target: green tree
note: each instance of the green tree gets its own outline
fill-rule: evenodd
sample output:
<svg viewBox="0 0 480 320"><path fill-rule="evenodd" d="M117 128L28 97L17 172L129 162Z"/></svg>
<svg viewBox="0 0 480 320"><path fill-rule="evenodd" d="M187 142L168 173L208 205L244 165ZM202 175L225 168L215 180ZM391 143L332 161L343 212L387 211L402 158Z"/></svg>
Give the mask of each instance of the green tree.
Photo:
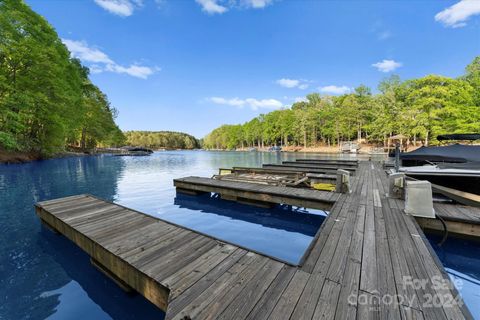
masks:
<svg viewBox="0 0 480 320"><path fill-rule="evenodd" d="M70 53L61 41L53 28L40 16L31 10L23 1L13 0L0 0L0 147L28 151L36 151L44 154L48 154L63 150L67 143L78 144L79 133L87 118L96 122L96 128L103 127L102 131L90 136L93 145L100 141L107 142L107 138L117 140L121 139L121 133L113 122L114 115L113 108L109 108L106 98L93 101L87 89L92 86L88 78L88 70L82 66L78 60L70 58ZM93 90L97 96L103 95L97 88ZM100 118L91 118L92 113Z"/></svg>

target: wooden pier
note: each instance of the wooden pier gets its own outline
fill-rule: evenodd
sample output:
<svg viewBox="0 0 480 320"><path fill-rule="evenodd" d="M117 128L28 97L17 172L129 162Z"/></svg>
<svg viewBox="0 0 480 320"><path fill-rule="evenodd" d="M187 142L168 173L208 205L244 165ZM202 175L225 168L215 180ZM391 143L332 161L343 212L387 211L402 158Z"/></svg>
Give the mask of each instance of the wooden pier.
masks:
<svg viewBox="0 0 480 320"><path fill-rule="evenodd" d="M174 180L174 185L177 189L177 191L189 194L195 194L211 192L220 194L223 199L231 200L259 205L266 205L283 204L301 207L325 210L329 210L340 196L340 194L332 192L304 189L289 187L264 185L242 182L223 180L216 180L208 178L194 177L187 177Z"/></svg>
<svg viewBox="0 0 480 320"><path fill-rule="evenodd" d="M114 279L137 291L166 312L166 319L473 319L454 287L438 285L438 281L448 282L448 276L414 218L403 213L404 201L385 197L388 185L385 173L379 164L362 161L352 182L352 193L336 195L329 200L335 201L329 215L314 238L299 265L292 265L253 251L90 196L78 196L42 202L35 207L39 217L53 229L64 235L88 253L97 264ZM177 187L188 189L188 180L177 179ZM217 188L197 179L202 182L202 188ZM443 303L432 303L432 299L440 298ZM259 185L250 184L246 193ZM459 303L450 303L455 297ZM269 197L276 193L270 189Z"/></svg>
<svg viewBox="0 0 480 320"><path fill-rule="evenodd" d="M307 173L330 174L336 174L337 170L336 168L330 168L312 167L294 166L290 166L279 164L266 164L262 165L263 169L279 171L298 172ZM355 174L355 170L349 170L350 174L353 175Z"/></svg>
<svg viewBox="0 0 480 320"><path fill-rule="evenodd" d="M297 160L295 161L283 161L282 164L289 165L305 165L305 164L312 167L317 166L319 167L339 169L352 168L357 168L358 166L358 162L344 162L330 161L320 160L316 161L310 160Z"/></svg>
<svg viewBox="0 0 480 320"><path fill-rule="evenodd" d="M349 170L347 171L355 172L357 167L353 166L333 165L328 165L311 163L291 162L284 162L281 164L268 164L265 166L274 167L282 167L293 168L314 169L321 169L332 170L336 171L338 169Z"/></svg>

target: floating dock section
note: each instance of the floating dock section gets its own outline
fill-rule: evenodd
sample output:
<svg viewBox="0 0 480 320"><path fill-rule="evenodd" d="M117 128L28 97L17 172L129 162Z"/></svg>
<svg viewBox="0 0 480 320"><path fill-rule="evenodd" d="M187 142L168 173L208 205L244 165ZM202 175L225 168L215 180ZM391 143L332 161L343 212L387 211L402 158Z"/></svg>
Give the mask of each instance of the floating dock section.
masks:
<svg viewBox="0 0 480 320"><path fill-rule="evenodd" d="M448 276L414 218L403 213L404 201L386 198L388 183L385 173L379 164L361 162L352 183L352 192L333 196L330 200L334 202L329 215L314 238L299 265L292 265L253 251L93 197L84 195L37 203L36 212L43 222L75 243L89 254L96 265L118 282L140 293L166 312L166 319L438 319L473 319L454 287L439 284L450 284ZM202 180L194 180L206 190L220 187L220 192L228 189L229 185L210 185ZM177 187L189 190L190 179L176 181ZM299 195L275 195L274 188L264 195L293 199ZM253 183L245 193L256 187Z"/></svg>
<svg viewBox="0 0 480 320"><path fill-rule="evenodd" d="M329 210L338 199L340 194L332 192L314 190L280 186L274 186L224 180L217 180L208 178L196 177L187 177L174 180L174 185L179 192L195 195L203 193L215 193L220 194L223 199L236 201L264 206L278 204L283 204L301 207L325 210Z"/></svg>
<svg viewBox="0 0 480 320"><path fill-rule="evenodd" d="M480 208L460 205L434 203L435 214L443 219L448 233L452 233L465 236L479 238L480 236ZM443 232L445 228L440 220L416 217L416 222L423 228Z"/></svg>

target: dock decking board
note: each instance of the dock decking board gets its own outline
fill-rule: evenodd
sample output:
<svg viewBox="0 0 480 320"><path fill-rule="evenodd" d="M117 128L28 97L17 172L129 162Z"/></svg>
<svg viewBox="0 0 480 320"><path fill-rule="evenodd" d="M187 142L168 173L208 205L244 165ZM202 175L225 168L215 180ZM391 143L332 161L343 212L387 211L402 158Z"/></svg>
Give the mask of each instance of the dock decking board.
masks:
<svg viewBox="0 0 480 320"><path fill-rule="evenodd" d="M106 269L166 312L166 319L315 319L473 319L466 306L425 306L427 294L453 296L459 293L455 290L436 288L430 280L425 288L404 287L403 276L410 276L417 279L430 279L435 276L449 278L414 218L403 213L403 200L386 198L387 179L379 164L360 161L356 176L351 181L352 193L325 197L319 192L316 201L331 201L333 207L298 266L292 266L272 258L138 212L88 196L78 196L37 203L37 213L43 221L74 242ZM463 219L476 219L468 207L462 209L440 206L438 210L445 215L459 216ZM275 187L247 184L243 188L244 192L264 193L270 196L279 192ZM386 305L374 299L386 294L406 296L414 301L397 301L397 305ZM282 192L281 198L305 196L295 189ZM361 304L357 298L359 294L372 299L369 304ZM207 180L201 180L204 185L209 186Z"/></svg>

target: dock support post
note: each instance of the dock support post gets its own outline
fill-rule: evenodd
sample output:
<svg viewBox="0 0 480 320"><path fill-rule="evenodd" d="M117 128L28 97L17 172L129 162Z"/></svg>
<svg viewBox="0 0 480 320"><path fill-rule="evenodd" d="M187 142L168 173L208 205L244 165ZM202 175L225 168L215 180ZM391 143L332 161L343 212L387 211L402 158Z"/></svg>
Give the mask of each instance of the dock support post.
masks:
<svg viewBox="0 0 480 320"><path fill-rule="evenodd" d="M403 173L393 173L389 175L388 180L389 186L388 193L388 197L392 198L403 199L405 194L405 174Z"/></svg>
<svg viewBox="0 0 480 320"><path fill-rule="evenodd" d="M336 183L336 187L335 192L342 193L349 193L350 191L350 173L347 171L342 169L338 169L337 172Z"/></svg>

